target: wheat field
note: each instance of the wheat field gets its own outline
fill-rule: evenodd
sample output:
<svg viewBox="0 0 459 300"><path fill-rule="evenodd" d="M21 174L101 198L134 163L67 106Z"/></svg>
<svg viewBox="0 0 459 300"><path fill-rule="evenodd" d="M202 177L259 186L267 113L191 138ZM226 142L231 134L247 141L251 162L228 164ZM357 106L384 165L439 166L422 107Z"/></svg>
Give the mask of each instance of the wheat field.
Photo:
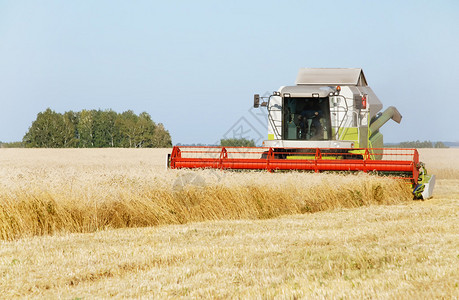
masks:
<svg viewBox="0 0 459 300"><path fill-rule="evenodd" d="M165 155L171 149L0 149L0 270L2 277L0 292L4 297L71 298L115 297L232 298L407 298L447 298L459 296L459 204L459 149L422 149L420 153L429 170L438 176L434 198L426 201L412 201L408 185L391 179L368 176L364 174L346 176L329 174L240 172L165 170Z"/></svg>
<svg viewBox="0 0 459 300"><path fill-rule="evenodd" d="M85 233L108 229L151 226L171 224L182 224L199 221L229 219L264 219L289 214L314 212L342 207L355 207L372 204L392 204L411 201L409 185L401 181L365 175L351 176L323 174L293 173L271 174L264 172L224 172L217 170L166 170L164 166L168 150L90 149L63 149L59 150L18 149L6 151L3 156L4 164L1 185L0 200L0 238L8 240L39 235L62 233Z"/></svg>

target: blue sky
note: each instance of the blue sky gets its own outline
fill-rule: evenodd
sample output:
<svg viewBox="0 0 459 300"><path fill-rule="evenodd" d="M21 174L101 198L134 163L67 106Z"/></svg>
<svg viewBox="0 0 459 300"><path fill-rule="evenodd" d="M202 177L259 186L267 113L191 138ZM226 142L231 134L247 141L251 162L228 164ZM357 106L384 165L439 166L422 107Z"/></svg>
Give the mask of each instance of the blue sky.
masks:
<svg viewBox="0 0 459 300"><path fill-rule="evenodd" d="M408 140L459 141L459 133L455 126L459 111L459 101L455 91L459 86L459 1L247 1L218 2L214 1L0 1L0 142L20 141L38 113L49 107L58 112L87 109L111 109L120 112L130 109L137 113L147 111L156 123L161 121L170 132L174 143L213 143L224 137L229 137L239 129L249 135L259 130L267 138L263 127L250 109L254 93L264 94L293 83L300 67L362 67L370 85L386 107L394 104L403 115L402 123L389 122L382 129L386 142L396 142Z"/></svg>

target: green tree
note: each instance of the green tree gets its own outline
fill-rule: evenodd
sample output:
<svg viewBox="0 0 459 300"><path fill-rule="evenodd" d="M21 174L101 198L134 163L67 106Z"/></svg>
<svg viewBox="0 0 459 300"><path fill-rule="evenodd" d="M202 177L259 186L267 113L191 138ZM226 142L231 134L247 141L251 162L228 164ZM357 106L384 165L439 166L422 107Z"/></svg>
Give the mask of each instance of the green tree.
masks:
<svg viewBox="0 0 459 300"><path fill-rule="evenodd" d="M440 142L436 142L434 146L434 148L450 148L443 143L444 142L438 141Z"/></svg>
<svg viewBox="0 0 459 300"><path fill-rule="evenodd" d="M433 145L431 141L424 141L422 142L418 140L414 141L410 141L402 142L400 144L396 145L401 148L433 148Z"/></svg>
<svg viewBox="0 0 459 300"><path fill-rule="evenodd" d="M63 147L71 148L72 147L77 147L79 141L78 140L78 133L77 129L78 121L78 114L72 111L69 111L64 113L63 118L64 123L63 134L64 141L63 142Z"/></svg>
<svg viewBox="0 0 459 300"><path fill-rule="evenodd" d="M154 147L154 139L156 124L151 120L151 116L146 112L142 112L139 116L136 125L138 133L135 140L135 148L148 147Z"/></svg>
<svg viewBox="0 0 459 300"><path fill-rule="evenodd" d="M254 147L256 146L254 140L250 140L243 138L232 138L228 139L221 139L220 141L220 145L224 147Z"/></svg>
<svg viewBox="0 0 459 300"><path fill-rule="evenodd" d="M0 148L24 148L24 146L23 142L18 141L16 142L10 142L6 143L4 142L0 142Z"/></svg>
<svg viewBox="0 0 459 300"><path fill-rule="evenodd" d="M128 110L119 115L116 123L119 129L120 133L120 147L126 147L130 148L135 146L135 138L138 133L136 124L138 119L138 117L132 110Z"/></svg>
<svg viewBox="0 0 459 300"><path fill-rule="evenodd" d="M82 110L78 115L78 119L79 119L77 127L79 141L78 146L83 148L88 147L94 147L94 130L93 126L94 120L95 110Z"/></svg>
<svg viewBox="0 0 459 300"><path fill-rule="evenodd" d="M116 125L116 122L118 115L115 111L111 110L109 110L105 112L105 117L106 121L105 125L107 126L106 135L108 138L108 143L109 147L119 147L119 143L120 137L119 129Z"/></svg>
<svg viewBox="0 0 459 300"><path fill-rule="evenodd" d="M171 138L169 133L162 124L155 124L148 113L144 112L138 115L129 110L119 114L111 110L83 110L79 112L68 111L62 115L49 109L37 115L37 119L34 121L23 139L23 144L27 147L134 147L138 148L143 147L168 147L172 146Z"/></svg>
<svg viewBox="0 0 459 300"><path fill-rule="evenodd" d="M169 147L172 145L169 133L165 131L162 125L158 127L152 120L150 114L143 112L138 116L129 110L119 115L117 123L119 127L121 139L121 147L133 147L137 148L150 147Z"/></svg>
<svg viewBox="0 0 459 300"><path fill-rule="evenodd" d="M172 142L171 137L168 131L167 131L162 123L160 123L156 125L155 132L153 140L153 147L164 147L162 148L172 147Z"/></svg>
<svg viewBox="0 0 459 300"><path fill-rule="evenodd" d="M442 142L438 142L434 143L430 141L421 141L417 140L415 141L408 141L402 142L394 146L404 148L449 148Z"/></svg>
<svg viewBox="0 0 459 300"><path fill-rule="evenodd" d="M117 113L111 110L101 111L103 110L99 110L93 112L93 119L92 130L94 134L93 139L94 147L114 147L118 144L116 140L119 135L118 132L118 128L116 125Z"/></svg>
<svg viewBox="0 0 459 300"><path fill-rule="evenodd" d="M36 120L34 121L26 134L23 139L23 142L26 147L55 148L62 147L66 144L65 129L65 124L63 115L59 114L48 108L43 112L38 114Z"/></svg>

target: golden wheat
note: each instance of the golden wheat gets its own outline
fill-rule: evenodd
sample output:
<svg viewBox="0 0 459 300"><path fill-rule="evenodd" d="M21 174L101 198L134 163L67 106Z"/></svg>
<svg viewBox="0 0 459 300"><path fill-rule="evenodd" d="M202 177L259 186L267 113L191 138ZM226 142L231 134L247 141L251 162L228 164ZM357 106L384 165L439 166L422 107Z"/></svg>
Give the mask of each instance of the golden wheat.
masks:
<svg viewBox="0 0 459 300"><path fill-rule="evenodd" d="M227 219L262 219L288 214L314 212L342 207L355 207L373 204L392 204L410 200L409 185L403 182L361 174L352 176L302 173L276 174L257 172L246 172L242 173L207 170L190 171L184 170L166 170L160 166L160 155L153 161L149 156L153 151L101 149L38 150L18 149L21 158L2 156L6 166L2 171L2 188L0 194L0 238L8 239L62 232L90 232L110 228L138 227L168 224L180 224L197 221Z"/></svg>
<svg viewBox="0 0 459 300"><path fill-rule="evenodd" d="M386 178L376 178L362 174L348 177L338 175L289 173L285 174L214 172L208 170L196 172L163 170L164 155L168 150L85 149L55 150L4 149L0 154L1 201L12 207L18 221L25 233L9 232L0 243L0 293L1 297L42 298L228 298L457 298L459 294L459 225L459 177L450 176L459 169L459 149L440 151L429 149L420 152L429 170L441 171L433 199L426 201L404 201L409 195L408 186ZM158 224L189 222L193 220L241 218L245 220L207 221L196 223L110 230L118 226L143 226L150 218ZM253 220L298 211L311 211L324 210L313 214L288 215L264 220ZM152 206L152 199L160 199L162 205ZM98 231L93 233L66 234L74 230L80 232ZM21 198L27 204L23 208L16 204ZM398 203L391 205L365 205L372 203ZM54 233L46 236L31 235Z"/></svg>
<svg viewBox="0 0 459 300"><path fill-rule="evenodd" d="M214 221L187 224L101 231L87 234L59 234L52 236L26 238L8 242L0 241L0 270L2 277L0 288L3 297L42 298L185 298L394 298L450 299L459 294L458 252L459 246L457 221L459 217L459 207L456 200L430 200L400 205L365 206L353 209L343 209L263 220Z"/></svg>
<svg viewBox="0 0 459 300"><path fill-rule="evenodd" d="M447 148L445 149L419 149L420 159L422 161L426 164L429 173L434 174L440 179L459 179L459 148Z"/></svg>

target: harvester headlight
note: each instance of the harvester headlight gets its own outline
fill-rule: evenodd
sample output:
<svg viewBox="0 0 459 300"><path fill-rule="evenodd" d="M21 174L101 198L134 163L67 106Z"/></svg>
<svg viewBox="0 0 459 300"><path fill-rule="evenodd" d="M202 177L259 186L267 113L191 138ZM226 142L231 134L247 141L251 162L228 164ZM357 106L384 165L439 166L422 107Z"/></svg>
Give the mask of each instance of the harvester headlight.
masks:
<svg viewBox="0 0 459 300"><path fill-rule="evenodd" d="M313 98L319 98L319 93L314 93L312 94Z"/></svg>

